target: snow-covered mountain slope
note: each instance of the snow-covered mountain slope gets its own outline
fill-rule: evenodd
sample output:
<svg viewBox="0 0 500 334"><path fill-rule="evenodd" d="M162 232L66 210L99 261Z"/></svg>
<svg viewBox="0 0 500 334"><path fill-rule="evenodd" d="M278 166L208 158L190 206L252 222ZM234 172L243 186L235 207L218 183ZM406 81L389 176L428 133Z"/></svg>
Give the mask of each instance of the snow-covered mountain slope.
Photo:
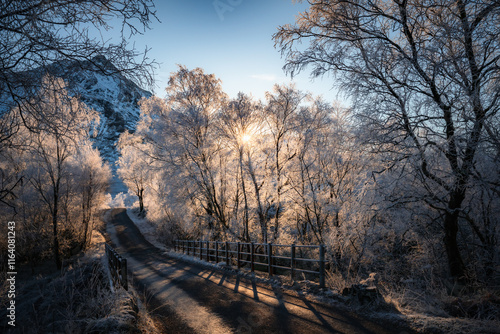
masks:
<svg viewBox="0 0 500 334"><path fill-rule="evenodd" d="M116 67L103 56L98 56L91 61L81 62L63 61L54 63L44 69L36 69L19 74L25 77L31 78L38 83L47 72L54 76L63 78L67 82L69 94L78 97L90 107L100 113L101 119L99 130L95 140L97 146L106 160L113 162L117 160L117 153L114 145L120 134L127 130L134 132L140 113L138 102L143 97L151 97L151 93L141 88L133 82L120 74Z"/></svg>
<svg viewBox="0 0 500 334"><path fill-rule="evenodd" d="M120 134L127 130L134 132L140 113L138 102L143 97L151 97L151 93L138 87L135 83L121 75L111 63L105 57L97 57L92 60L103 68L114 74L106 75L96 70L95 66L89 62L85 63L68 62L64 63L54 63L49 69L51 74L63 78L68 84L68 89L71 95L77 96L91 108L99 112L101 116L101 121L96 143L105 159L111 162L117 161L117 154L114 145Z"/></svg>

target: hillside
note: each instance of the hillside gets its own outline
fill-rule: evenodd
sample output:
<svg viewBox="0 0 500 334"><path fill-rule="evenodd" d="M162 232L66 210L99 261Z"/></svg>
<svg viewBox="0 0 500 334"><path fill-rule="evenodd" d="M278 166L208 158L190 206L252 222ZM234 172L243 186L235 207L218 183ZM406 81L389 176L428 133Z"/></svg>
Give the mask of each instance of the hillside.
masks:
<svg viewBox="0 0 500 334"><path fill-rule="evenodd" d="M56 77L61 77L67 82L69 94L78 97L90 107L98 111L101 117L101 122L95 142L105 160L112 162L116 161L117 155L114 145L120 134L127 130L133 132L139 117L139 109L138 102L143 97L148 97L153 95L121 74L117 68L103 56L98 56L89 61L82 62L70 61L63 61L54 63L45 68L38 68L16 74L26 82L35 83L35 87L44 75L48 73ZM5 103L5 98L3 105L9 106L9 102Z"/></svg>

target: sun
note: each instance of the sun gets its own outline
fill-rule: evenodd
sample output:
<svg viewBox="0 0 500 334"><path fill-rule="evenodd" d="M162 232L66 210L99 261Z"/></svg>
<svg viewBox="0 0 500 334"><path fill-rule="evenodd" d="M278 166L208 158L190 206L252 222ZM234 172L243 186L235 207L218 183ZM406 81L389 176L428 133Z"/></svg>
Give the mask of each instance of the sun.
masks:
<svg viewBox="0 0 500 334"><path fill-rule="evenodd" d="M251 140L251 136L247 134L244 134L241 139L244 144L248 143Z"/></svg>

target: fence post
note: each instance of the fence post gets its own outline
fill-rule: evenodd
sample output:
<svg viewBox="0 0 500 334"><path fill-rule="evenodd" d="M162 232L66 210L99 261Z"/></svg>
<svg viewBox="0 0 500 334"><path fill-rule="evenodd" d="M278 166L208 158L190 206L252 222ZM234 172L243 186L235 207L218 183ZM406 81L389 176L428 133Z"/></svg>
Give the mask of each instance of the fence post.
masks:
<svg viewBox="0 0 500 334"><path fill-rule="evenodd" d="M251 272L254 272L254 258L255 246L253 242L251 244Z"/></svg>
<svg viewBox="0 0 500 334"><path fill-rule="evenodd" d="M273 277L273 265L272 250L272 246L269 242L267 245L268 257L268 270L270 278L272 275Z"/></svg>
<svg viewBox="0 0 500 334"><path fill-rule="evenodd" d="M202 250L203 246L203 243L200 239L199 246L199 254L200 260L202 260L202 256L203 254Z"/></svg>
<svg viewBox="0 0 500 334"><path fill-rule="evenodd" d="M209 251L210 253L209 248L209 242L211 241L207 241L206 243L207 251L206 253L207 257L207 262L210 262L210 258Z"/></svg>
<svg viewBox="0 0 500 334"><path fill-rule="evenodd" d="M319 246L319 263L320 267L319 274L320 288L325 288L325 247L323 244Z"/></svg>
<svg viewBox="0 0 500 334"><path fill-rule="evenodd" d="M238 270L239 270L241 266L240 259L240 242L238 242L237 245L237 266Z"/></svg>
<svg viewBox="0 0 500 334"><path fill-rule="evenodd" d="M295 250L296 252L295 244L292 244L291 247L291 278L292 282L294 280L295 266Z"/></svg>
<svg viewBox="0 0 500 334"><path fill-rule="evenodd" d="M229 244L226 240L225 245L225 250L226 262L226 266L230 266L229 259L229 254L228 250L229 252L228 248Z"/></svg>
<svg viewBox="0 0 500 334"><path fill-rule="evenodd" d="M218 252L218 241L216 241L215 244L215 252L216 264L217 264L219 259Z"/></svg>
<svg viewBox="0 0 500 334"><path fill-rule="evenodd" d="M127 259L125 258L121 258L121 273L120 271L121 277L121 283L124 288L124 289L128 291L128 286L127 267Z"/></svg>
<svg viewBox="0 0 500 334"><path fill-rule="evenodd" d="M111 259L112 261L112 266L113 272L112 270L113 275L112 275L114 280L116 281L116 271L117 267L116 256L113 255L115 255L113 251L112 253Z"/></svg>

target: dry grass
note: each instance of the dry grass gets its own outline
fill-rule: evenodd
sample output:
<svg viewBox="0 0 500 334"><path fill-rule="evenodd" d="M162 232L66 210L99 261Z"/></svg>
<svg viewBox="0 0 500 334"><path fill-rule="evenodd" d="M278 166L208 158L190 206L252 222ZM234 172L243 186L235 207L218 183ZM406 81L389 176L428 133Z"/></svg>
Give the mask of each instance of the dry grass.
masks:
<svg viewBox="0 0 500 334"><path fill-rule="evenodd" d="M19 283L16 299L16 311L17 315L15 333L154 333L158 333L153 322L144 308L139 305L138 299L134 292L130 293L121 289L111 289L110 282L103 258L103 245L104 237L95 230L91 248L84 255L80 254L77 259L73 259L72 263L61 272L53 272L49 274L34 276ZM0 290L5 289L3 285Z"/></svg>

